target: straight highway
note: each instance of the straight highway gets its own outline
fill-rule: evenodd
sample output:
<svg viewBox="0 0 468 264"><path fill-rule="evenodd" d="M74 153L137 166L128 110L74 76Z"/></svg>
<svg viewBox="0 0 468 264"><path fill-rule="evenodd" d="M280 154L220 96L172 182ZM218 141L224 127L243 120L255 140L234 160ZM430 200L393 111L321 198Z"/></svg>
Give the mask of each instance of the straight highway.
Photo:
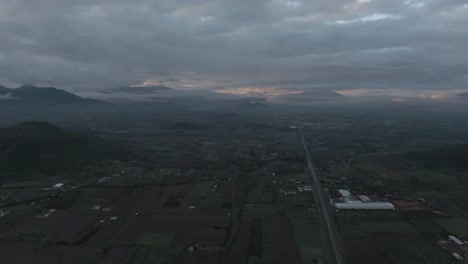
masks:
<svg viewBox="0 0 468 264"><path fill-rule="evenodd" d="M301 138L304 149L306 156L309 171L313 181L314 187L314 191L318 206L319 206L322 217L325 222L327 226L328 233L331 243L332 249L336 263L339 264L345 264L342 254L341 249L338 242L336 228L333 220L331 208L326 195L321 185L320 180L310 159L310 155L308 149L302 129L301 130Z"/></svg>

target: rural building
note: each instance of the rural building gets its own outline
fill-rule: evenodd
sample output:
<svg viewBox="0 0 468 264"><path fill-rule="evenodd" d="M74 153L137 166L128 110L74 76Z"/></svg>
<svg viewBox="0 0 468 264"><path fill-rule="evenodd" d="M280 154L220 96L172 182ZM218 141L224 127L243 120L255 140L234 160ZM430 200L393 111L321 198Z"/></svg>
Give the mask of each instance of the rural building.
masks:
<svg viewBox="0 0 468 264"><path fill-rule="evenodd" d="M51 215L56 212L56 209L49 209L48 211L41 213L36 216L39 218L47 218Z"/></svg>
<svg viewBox="0 0 468 264"><path fill-rule="evenodd" d="M0 218L9 214L11 211L6 211L0 210Z"/></svg>
<svg viewBox="0 0 468 264"><path fill-rule="evenodd" d="M52 188L58 189L63 187L65 185L62 183L58 183L54 185L53 184Z"/></svg>
<svg viewBox="0 0 468 264"><path fill-rule="evenodd" d="M347 203L354 203L352 204L359 203L364 203L362 201L358 200L347 200Z"/></svg>
<svg viewBox="0 0 468 264"><path fill-rule="evenodd" d="M280 193L284 195L294 195L298 193L295 191L290 190L286 190L280 189Z"/></svg>
<svg viewBox="0 0 468 264"><path fill-rule="evenodd" d="M466 244L460 240L456 237L452 235L451 235L447 238L449 238L449 240L455 243L460 246L462 246Z"/></svg>
<svg viewBox="0 0 468 264"><path fill-rule="evenodd" d="M367 203L372 202L370 198L368 196L362 195L360 195L358 196L361 201L365 203Z"/></svg>
<svg viewBox="0 0 468 264"><path fill-rule="evenodd" d="M303 191L310 192L312 191L312 187L309 185L306 185L302 186L297 186L297 187L300 193L301 192L305 192Z"/></svg>
<svg viewBox="0 0 468 264"><path fill-rule="evenodd" d="M464 259L462 256L456 253L453 253L452 256L453 256L457 259L461 261L465 260Z"/></svg>
<svg viewBox="0 0 468 264"><path fill-rule="evenodd" d="M351 196L351 194L348 190L344 190L341 189L337 191L341 194L342 197L346 198Z"/></svg>
<svg viewBox="0 0 468 264"><path fill-rule="evenodd" d="M335 208L338 209L361 209L380 210L394 210L395 208L392 203L384 202L374 202L364 203L360 201L359 202L347 203L335 203Z"/></svg>

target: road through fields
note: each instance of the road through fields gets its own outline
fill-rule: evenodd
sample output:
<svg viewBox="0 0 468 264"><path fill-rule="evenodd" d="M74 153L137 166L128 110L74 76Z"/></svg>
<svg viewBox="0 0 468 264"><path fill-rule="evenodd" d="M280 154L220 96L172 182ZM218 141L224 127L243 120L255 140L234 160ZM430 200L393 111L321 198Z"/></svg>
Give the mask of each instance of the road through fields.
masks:
<svg viewBox="0 0 468 264"><path fill-rule="evenodd" d="M337 264L345 264L342 254L341 249L338 242L336 229L335 224L333 220L331 208L326 195L321 185L320 180L310 159L310 155L307 146L303 132L301 131L301 138L305 153L309 171L312 178L314 187L314 191L316 198L317 202L319 206L322 217L326 224L332 248L334 257Z"/></svg>

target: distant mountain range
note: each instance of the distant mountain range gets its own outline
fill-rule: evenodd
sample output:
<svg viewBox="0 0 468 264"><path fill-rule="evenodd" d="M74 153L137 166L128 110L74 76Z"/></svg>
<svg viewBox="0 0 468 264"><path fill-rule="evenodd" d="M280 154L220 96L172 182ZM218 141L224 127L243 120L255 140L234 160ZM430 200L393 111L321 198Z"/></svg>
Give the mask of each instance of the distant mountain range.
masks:
<svg viewBox="0 0 468 264"><path fill-rule="evenodd" d="M104 105L108 103L92 99L83 98L72 93L52 87L38 87L30 85L25 85L18 88L7 88L0 85L0 105L16 105L20 104L37 105Z"/></svg>
<svg viewBox="0 0 468 264"><path fill-rule="evenodd" d="M465 92L457 94L460 99L464 100L468 100L468 92Z"/></svg>
<svg viewBox="0 0 468 264"><path fill-rule="evenodd" d="M140 107L152 108L160 106L165 107L177 106L184 107L239 107L247 109L258 108L262 108L270 103L289 103L307 105L311 103L322 102L342 102L347 99L343 95L331 90L321 89L315 90L312 88L301 91L292 89L291 93L266 99L260 95L256 97L248 97L219 93L207 90L179 90L161 85L146 87L122 87L103 92L87 93L83 93L84 96L105 100L106 102L82 97L66 91L51 87L38 87L30 85L25 85L18 88L9 88L0 86L0 107L5 106L27 106L64 107L69 106L76 110L76 106L97 107L113 105L107 102L107 100L117 104L121 104L133 103L133 106ZM464 102L468 101L468 92L453 94L447 98ZM382 96L384 97L361 97L358 99L365 99L370 102L374 101L379 102L384 101L388 101L390 97ZM422 102L425 98L408 98L409 101Z"/></svg>

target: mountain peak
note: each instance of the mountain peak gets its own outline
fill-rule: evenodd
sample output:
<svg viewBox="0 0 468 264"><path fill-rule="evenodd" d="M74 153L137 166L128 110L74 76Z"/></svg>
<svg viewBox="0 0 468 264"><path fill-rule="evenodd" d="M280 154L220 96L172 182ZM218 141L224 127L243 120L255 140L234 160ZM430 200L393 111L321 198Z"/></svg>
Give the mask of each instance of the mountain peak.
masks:
<svg viewBox="0 0 468 264"><path fill-rule="evenodd" d="M24 84L26 85L23 85L15 89L38 89L40 88L29 84Z"/></svg>
<svg viewBox="0 0 468 264"><path fill-rule="evenodd" d="M8 93L9 91L10 93L10 89L9 89L5 87L0 85L0 95L3 95Z"/></svg>
<svg viewBox="0 0 468 264"><path fill-rule="evenodd" d="M1 104L10 105L27 103L33 105L45 105L49 106L54 105L77 104L84 103L90 104L89 103L97 104L95 103L104 103L99 101L90 99L83 98L72 93L59 89L52 87L39 87L32 85L28 84L12 89L0 86L0 94L3 95L8 94L9 98L13 98L16 100L4 100L0 101Z"/></svg>

